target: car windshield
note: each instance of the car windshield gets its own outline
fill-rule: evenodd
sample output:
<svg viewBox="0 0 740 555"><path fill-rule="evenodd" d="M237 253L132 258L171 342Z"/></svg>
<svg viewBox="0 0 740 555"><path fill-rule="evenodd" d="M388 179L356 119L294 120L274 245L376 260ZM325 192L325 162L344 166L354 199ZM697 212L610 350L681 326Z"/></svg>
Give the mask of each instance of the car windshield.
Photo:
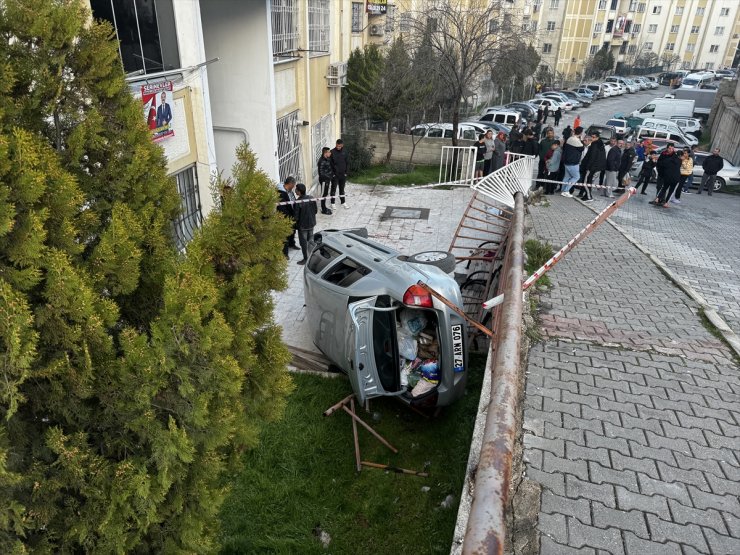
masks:
<svg viewBox="0 0 740 555"><path fill-rule="evenodd" d="M617 127L621 127L625 125L625 124L626 123L621 120L608 120L605 125L609 125Z"/></svg>
<svg viewBox="0 0 740 555"><path fill-rule="evenodd" d="M699 80L695 79L684 79L683 82L684 85L695 85L699 83Z"/></svg>

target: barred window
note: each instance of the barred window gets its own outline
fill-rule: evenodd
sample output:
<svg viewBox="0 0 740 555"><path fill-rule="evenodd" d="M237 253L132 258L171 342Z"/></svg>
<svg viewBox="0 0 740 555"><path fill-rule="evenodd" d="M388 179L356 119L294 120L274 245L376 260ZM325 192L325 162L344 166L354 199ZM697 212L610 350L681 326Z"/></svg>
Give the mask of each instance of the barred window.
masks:
<svg viewBox="0 0 740 555"><path fill-rule="evenodd" d="M635 45L629 45L628 49L628 53L631 54L635 54L637 49L637 46Z"/></svg>
<svg viewBox="0 0 740 555"><path fill-rule="evenodd" d="M647 5L643 2L639 2L641 3L638 3L637 10L638 13L645 12L646 6Z"/></svg>
<svg viewBox="0 0 740 555"><path fill-rule="evenodd" d="M299 124L298 115L298 111L294 111L277 120L278 154L279 173L281 181L284 181L288 176L292 176L299 180L303 179L303 175L301 161L301 152L300 135L298 129Z"/></svg>
<svg viewBox="0 0 740 555"><path fill-rule="evenodd" d="M312 147L313 152L312 173L313 183L318 185L318 162L322 154L322 148L327 147L331 148L333 145L332 115L325 115L313 126L312 133Z"/></svg>
<svg viewBox="0 0 740 555"><path fill-rule="evenodd" d="M385 19L385 33L393 33L395 26L395 13L396 7L394 6L388 5L386 14Z"/></svg>
<svg viewBox="0 0 740 555"><path fill-rule="evenodd" d="M607 0L600 0L598 6L598 10L606 10Z"/></svg>
<svg viewBox="0 0 740 555"><path fill-rule="evenodd" d="M352 14L351 31L354 33L359 33L362 31L363 13L363 4L359 2L352 2Z"/></svg>
<svg viewBox="0 0 740 555"><path fill-rule="evenodd" d="M173 223L173 231L177 248L181 251L185 249L187 244L193 237L197 228L201 227L203 219L202 215L198 182L197 177L196 166L193 165L175 174L177 190L180 196L181 211Z"/></svg>
<svg viewBox="0 0 740 555"><path fill-rule="evenodd" d="M652 50L653 48L653 42L645 42L644 45L644 49L647 50Z"/></svg>
<svg viewBox="0 0 740 555"><path fill-rule="evenodd" d="M272 41L274 61L280 61L290 57L290 54L296 52L299 48L298 15L298 0L271 0L271 15Z"/></svg>
<svg viewBox="0 0 740 555"><path fill-rule="evenodd" d="M635 23L632 26L632 32L635 33L639 33L641 29L641 24Z"/></svg>
<svg viewBox="0 0 740 555"><path fill-rule="evenodd" d="M589 50L590 55L594 55L598 52L599 48L599 45L592 45L590 48L590 52Z"/></svg>
<svg viewBox="0 0 740 555"><path fill-rule="evenodd" d="M679 25L672 25L670 29L670 33L678 33L679 31Z"/></svg>
<svg viewBox="0 0 740 555"><path fill-rule="evenodd" d="M309 0L308 6L309 26L309 44L310 56L314 57L328 54L330 49L330 15L329 0Z"/></svg>
<svg viewBox="0 0 740 555"><path fill-rule="evenodd" d="M547 31L554 31L556 26L556 22L554 21L548 21L547 24Z"/></svg>
<svg viewBox="0 0 740 555"><path fill-rule="evenodd" d="M411 29L411 17L409 13L404 12L400 16L399 27L399 31L403 33L409 32Z"/></svg>
<svg viewBox="0 0 740 555"><path fill-rule="evenodd" d="M543 45L543 53L551 53L552 51L552 44L550 43L546 43L544 44Z"/></svg>

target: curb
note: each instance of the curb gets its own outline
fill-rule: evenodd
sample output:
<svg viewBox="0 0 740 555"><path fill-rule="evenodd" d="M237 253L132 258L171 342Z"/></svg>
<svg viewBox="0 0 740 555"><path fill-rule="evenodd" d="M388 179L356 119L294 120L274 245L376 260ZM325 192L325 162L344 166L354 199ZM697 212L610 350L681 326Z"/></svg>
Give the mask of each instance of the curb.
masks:
<svg viewBox="0 0 740 555"><path fill-rule="evenodd" d="M689 297L698 304L707 318L717 329L736 356L740 358L740 337L729 326L719 313L712 307L707 302L704 298L685 281L676 275L664 262L642 245L628 233L624 228L607 218L606 222L625 237L628 241L651 260L660 270L671 281ZM588 204L576 199L581 204L593 212L598 214L597 210Z"/></svg>

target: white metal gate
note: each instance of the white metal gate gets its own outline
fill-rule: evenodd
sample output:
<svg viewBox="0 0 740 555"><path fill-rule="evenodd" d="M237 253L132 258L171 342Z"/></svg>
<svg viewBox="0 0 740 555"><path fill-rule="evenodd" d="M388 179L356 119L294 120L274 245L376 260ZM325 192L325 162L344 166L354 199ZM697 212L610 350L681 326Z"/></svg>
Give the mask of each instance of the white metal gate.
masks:
<svg viewBox="0 0 740 555"><path fill-rule="evenodd" d="M303 176L301 169L301 153L299 132L298 111L294 111L281 118L277 121L278 153L280 178L282 183L289 176L295 177L298 181L302 180Z"/></svg>
<svg viewBox="0 0 740 555"><path fill-rule="evenodd" d="M511 208L514 208L514 193L520 192L527 197L531 188L537 165L537 156L522 155L506 152L508 163L499 169L489 174L472 186L473 189Z"/></svg>
<svg viewBox="0 0 740 555"><path fill-rule="evenodd" d="M311 162L312 166L312 176L314 185L318 185L318 172L317 163L322 153L322 148L327 147L332 148L333 126L332 115L325 115L313 126L312 133L312 147L313 157Z"/></svg>
<svg viewBox="0 0 740 555"><path fill-rule="evenodd" d="M440 165L439 183L447 183L458 184L464 186L473 186L475 177L475 171L476 147L466 147L444 146L442 149Z"/></svg>

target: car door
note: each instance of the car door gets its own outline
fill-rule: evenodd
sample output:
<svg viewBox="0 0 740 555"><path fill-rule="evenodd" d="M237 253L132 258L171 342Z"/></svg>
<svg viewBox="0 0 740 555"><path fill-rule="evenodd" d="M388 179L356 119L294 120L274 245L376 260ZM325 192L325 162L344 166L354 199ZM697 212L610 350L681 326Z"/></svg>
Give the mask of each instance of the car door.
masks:
<svg viewBox="0 0 740 555"><path fill-rule="evenodd" d="M348 304L346 325L348 346L346 350L350 358L349 363L350 368L348 374L354 392L361 405L371 398L386 395L400 394L401 392L387 392L383 387L378 374L374 350L376 345L382 345L384 341L391 338L373 338L373 312L378 311L386 312L395 311L395 307L376 307L377 295Z"/></svg>

